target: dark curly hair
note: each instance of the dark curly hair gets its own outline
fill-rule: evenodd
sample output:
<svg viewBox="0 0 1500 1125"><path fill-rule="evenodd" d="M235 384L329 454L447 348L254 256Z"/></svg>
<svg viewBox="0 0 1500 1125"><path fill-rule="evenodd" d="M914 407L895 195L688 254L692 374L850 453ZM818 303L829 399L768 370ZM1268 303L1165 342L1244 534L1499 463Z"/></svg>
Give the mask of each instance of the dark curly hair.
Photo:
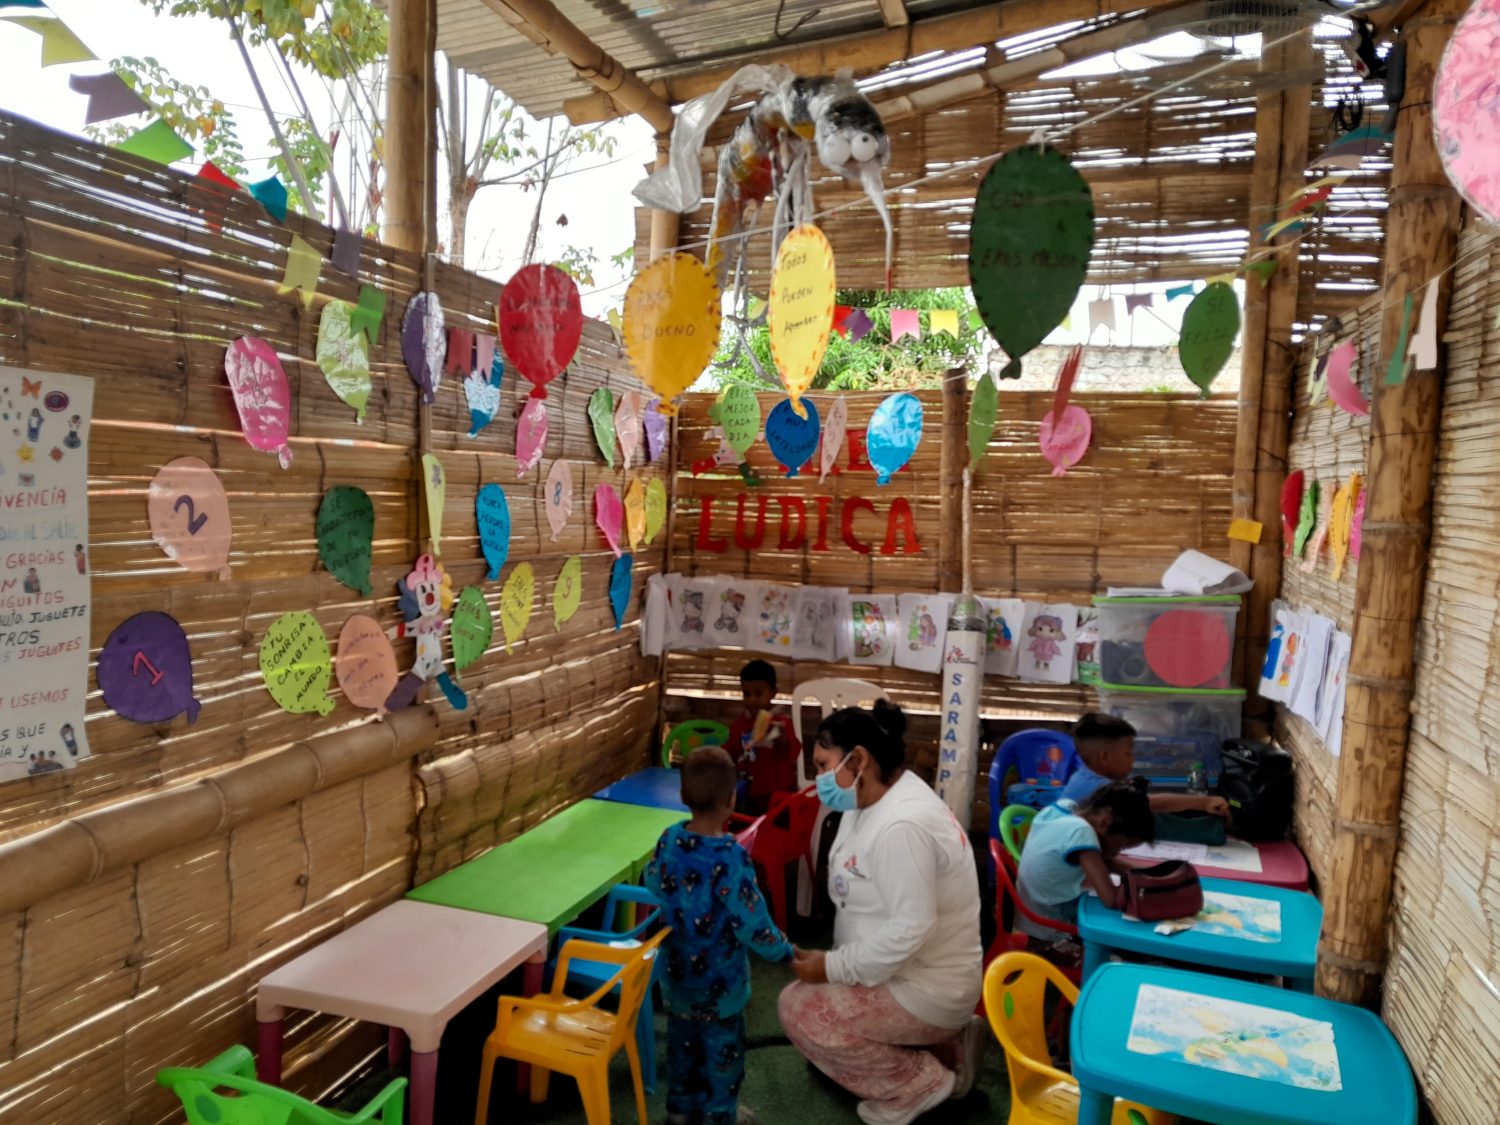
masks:
<svg viewBox="0 0 1500 1125"><path fill-rule="evenodd" d="M835 711L822 720L817 733L818 743L847 753L862 745L870 754L884 779L898 771L905 765L906 749L903 737L907 719L901 708L884 700L877 700L872 709L850 707Z"/></svg>

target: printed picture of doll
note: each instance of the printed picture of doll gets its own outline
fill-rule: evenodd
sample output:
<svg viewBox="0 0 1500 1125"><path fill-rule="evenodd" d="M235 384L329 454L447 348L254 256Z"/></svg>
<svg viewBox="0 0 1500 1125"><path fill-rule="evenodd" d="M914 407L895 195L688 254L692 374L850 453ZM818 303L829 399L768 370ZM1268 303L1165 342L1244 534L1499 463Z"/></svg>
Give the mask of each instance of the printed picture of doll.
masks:
<svg viewBox="0 0 1500 1125"><path fill-rule="evenodd" d="M1009 652L1013 644L1013 634L1002 612L996 609L990 609L987 614L986 647L987 651L993 653Z"/></svg>
<svg viewBox="0 0 1500 1125"><path fill-rule="evenodd" d="M37 594L41 593L41 585L39 576L35 567L28 568L28 569L23 581L23 591L27 594Z"/></svg>
<svg viewBox="0 0 1500 1125"><path fill-rule="evenodd" d="M702 633L704 629L704 596L701 590L684 591L683 598L681 630L684 633Z"/></svg>
<svg viewBox="0 0 1500 1125"><path fill-rule="evenodd" d="M930 613L922 612L912 619L908 632L909 647L913 652L932 648L938 641L937 629Z"/></svg>
<svg viewBox="0 0 1500 1125"><path fill-rule="evenodd" d="M744 593L738 591L730 590L720 593L720 612L714 626L719 632L739 633L739 619L743 611L746 599Z"/></svg>
<svg viewBox="0 0 1500 1125"><path fill-rule="evenodd" d="M1046 614L1037 616L1028 631L1028 635L1031 639L1028 649L1040 672L1049 671L1051 662L1059 656L1061 649L1059 641L1065 637L1062 619L1055 615Z"/></svg>
<svg viewBox="0 0 1500 1125"><path fill-rule="evenodd" d="M43 417L39 409L33 408L30 413L27 428L27 441L36 443L39 439L43 423Z"/></svg>
<svg viewBox="0 0 1500 1125"><path fill-rule="evenodd" d="M853 629L854 655L859 658L876 658L883 653L885 646L885 622L880 608L876 603L856 601L850 604Z"/></svg>
<svg viewBox="0 0 1500 1125"><path fill-rule="evenodd" d="M81 439L79 435L79 431L81 424L81 417L75 414L68 419L69 431L62 442L67 449L77 449L81 447Z"/></svg>

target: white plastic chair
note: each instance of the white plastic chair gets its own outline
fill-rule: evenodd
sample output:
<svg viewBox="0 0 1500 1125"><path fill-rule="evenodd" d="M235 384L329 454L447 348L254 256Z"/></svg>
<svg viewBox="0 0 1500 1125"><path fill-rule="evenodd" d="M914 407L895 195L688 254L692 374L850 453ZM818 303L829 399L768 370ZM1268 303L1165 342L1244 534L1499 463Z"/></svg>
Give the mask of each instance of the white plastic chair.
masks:
<svg viewBox="0 0 1500 1125"><path fill-rule="evenodd" d="M808 748L803 735L801 719L804 703L818 703L821 712L820 720L836 710L854 706L872 706L876 701L889 699L884 690L874 683L854 678L821 678L807 681L793 688L791 715L794 733L805 752L798 759L799 790L812 782L807 765ZM821 850L821 838L828 810L821 807L810 838L809 855L799 866L797 912L806 918L812 911L814 883L814 864Z"/></svg>

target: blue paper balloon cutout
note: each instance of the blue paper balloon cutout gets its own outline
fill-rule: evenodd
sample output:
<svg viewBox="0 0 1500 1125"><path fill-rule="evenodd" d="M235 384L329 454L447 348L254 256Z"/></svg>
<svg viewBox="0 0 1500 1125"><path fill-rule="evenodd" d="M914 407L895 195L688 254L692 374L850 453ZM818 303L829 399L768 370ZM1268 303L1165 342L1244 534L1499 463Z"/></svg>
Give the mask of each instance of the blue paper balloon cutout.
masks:
<svg viewBox="0 0 1500 1125"><path fill-rule="evenodd" d="M898 393L888 397L880 403L872 414L867 433L867 457L877 473L877 484L882 486L888 483L891 477L909 462L922 438L923 410L920 400L910 393Z"/></svg>
<svg viewBox="0 0 1500 1125"><path fill-rule="evenodd" d="M105 704L127 719L142 723L165 722L186 711L189 722L195 722L201 708L193 693L192 659L187 637L177 621L163 612L147 611L128 618L112 631L100 652L96 672Z"/></svg>
<svg viewBox="0 0 1500 1125"><path fill-rule="evenodd" d="M500 485L489 483L481 487L476 498L476 515L482 551L488 567L486 578L491 581L498 579L500 572L508 558L511 534L511 517L506 496Z"/></svg>
<svg viewBox="0 0 1500 1125"><path fill-rule="evenodd" d="M799 417L793 408L790 398L784 399L775 405L766 420L765 431L766 441L776 459L786 468L788 477L795 477L817 448L820 435L820 419L815 405L808 397L800 400L807 411L807 418Z"/></svg>
<svg viewBox="0 0 1500 1125"><path fill-rule="evenodd" d="M623 626L625 615L629 605L632 588L632 573L633 559L629 553L621 555L614 560L612 567L609 586L609 597L615 620L615 630L619 631Z"/></svg>

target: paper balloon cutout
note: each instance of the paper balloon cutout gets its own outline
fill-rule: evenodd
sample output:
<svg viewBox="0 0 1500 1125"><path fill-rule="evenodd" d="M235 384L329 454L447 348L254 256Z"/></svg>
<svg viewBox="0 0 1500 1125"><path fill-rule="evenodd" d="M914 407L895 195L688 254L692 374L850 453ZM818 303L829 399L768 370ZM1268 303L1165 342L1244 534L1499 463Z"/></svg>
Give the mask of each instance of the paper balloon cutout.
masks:
<svg viewBox="0 0 1500 1125"><path fill-rule="evenodd" d="M620 534L623 526L624 512L621 500L613 486L607 483L602 483L595 488L594 498L596 523L616 556L621 555Z"/></svg>
<svg viewBox="0 0 1500 1125"><path fill-rule="evenodd" d="M1496 47L1500 42L1500 0L1476 0L1460 19L1446 47L1434 81L1433 116L1438 149L1448 177L1465 200L1491 222L1500 222L1500 105L1496 101L1495 72Z"/></svg>
<svg viewBox="0 0 1500 1125"><path fill-rule="evenodd" d="M622 456L622 467L629 469L641 445L643 401L639 392L629 391L622 395L615 411L614 423L615 433L620 445Z"/></svg>
<svg viewBox="0 0 1500 1125"><path fill-rule="evenodd" d="M1084 280L1094 239L1094 205L1089 185L1063 154L1050 147L1030 145L1014 148L992 166L978 189L970 232L969 274L976 304L986 326L1010 359L1000 377L1021 378L1021 360L1063 322Z"/></svg>
<svg viewBox="0 0 1500 1125"><path fill-rule="evenodd" d="M517 423L516 436L516 458L519 478L524 478L527 472L539 462L544 451L548 435L548 418L545 403L541 398L528 398Z"/></svg>
<svg viewBox="0 0 1500 1125"><path fill-rule="evenodd" d="M349 618L341 629L334 668L338 684L344 695L352 704L362 709L375 711L382 718L386 712L385 702L399 681L396 657L390 641L378 622L369 616L357 614Z"/></svg>
<svg viewBox="0 0 1500 1125"><path fill-rule="evenodd" d="M820 472L820 484L824 481L831 471L835 471L836 462L844 444L847 430L848 403L844 398L840 397L834 400L823 423L821 441Z"/></svg>
<svg viewBox="0 0 1500 1125"><path fill-rule="evenodd" d="M645 539L648 544L653 543L656 537L665 525L667 509L667 494L664 484L660 478L653 478L646 487L645 506Z"/></svg>
<svg viewBox="0 0 1500 1125"><path fill-rule="evenodd" d="M971 469L977 468L985 453L994 430L998 409L998 389L994 380L986 373L981 373L972 394L967 429L967 436Z"/></svg>
<svg viewBox="0 0 1500 1125"><path fill-rule="evenodd" d="M450 626L450 639L455 669L460 672L480 659L488 649L493 636L493 617L482 590L476 586L467 586L462 590L453 610Z"/></svg>
<svg viewBox="0 0 1500 1125"><path fill-rule="evenodd" d="M831 332L835 303L835 273L832 247L819 227L805 224L787 234L778 250L771 283L768 319L770 349L796 414L803 415L801 397L807 392L821 365Z"/></svg>
<svg viewBox="0 0 1500 1125"><path fill-rule="evenodd" d="M772 409L766 420L766 441L772 453L785 468L787 478L795 477L817 448L820 431L820 418L816 407L810 399L802 402L803 414L798 416L796 404L789 398L780 401Z"/></svg>
<svg viewBox="0 0 1500 1125"><path fill-rule="evenodd" d="M636 478L631 483L626 492L624 500L627 534L632 551L637 550L645 537L646 529L645 490L640 479Z"/></svg>
<svg viewBox="0 0 1500 1125"><path fill-rule="evenodd" d="M1196 295L1183 315L1179 348L1180 363L1191 381L1200 388L1200 396L1206 398L1212 385L1232 353L1241 322L1238 300L1231 286L1223 281L1214 281Z"/></svg>
<svg viewBox="0 0 1500 1125"><path fill-rule="evenodd" d="M325 306L321 315L316 348L316 362L329 386L342 401L356 411L357 421L363 422L371 389L369 341L364 332L356 328L353 322L354 305L344 300L332 300Z"/></svg>
<svg viewBox="0 0 1500 1125"><path fill-rule="evenodd" d="M555 582L553 594L554 622L556 631L561 631L561 626L575 615L581 603L582 587L582 562L578 556L572 556L565 561Z"/></svg>
<svg viewBox="0 0 1500 1125"><path fill-rule="evenodd" d="M573 508L573 480L570 463L562 458L553 463L545 485L544 508L551 531L551 541L555 542L566 524Z"/></svg>
<svg viewBox="0 0 1500 1125"><path fill-rule="evenodd" d="M474 438L491 423L499 409L501 385L504 369L503 359L495 347L493 337L480 336L479 356L474 370L465 377L464 384L465 397L470 413L470 427L467 437ZM486 361L486 351L489 357Z"/></svg>
<svg viewBox="0 0 1500 1125"><path fill-rule="evenodd" d="M232 576L228 564L232 535L227 496L219 479L211 467L196 457L174 459L159 470L149 486L147 497L148 513L153 538L165 554L186 570L197 572L215 571L222 580Z"/></svg>
<svg viewBox="0 0 1500 1125"><path fill-rule="evenodd" d="M649 460L654 463L665 453L668 439L668 425L667 420L658 409L660 402L656 399L647 408L643 417L644 429Z"/></svg>
<svg viewBox="0 0 1500 1125"><path fill-rule="evenodd" d="M434 454L428 453L421 457L424 495L424 503L429 537L433 555L441 556L441 536L446 493L446 473L441 463Z"/></svg>
<svg viewBox="0 0 1500 1125"><path fill-rule="evenodd" d="M335 701L327 693L333 674L332 654L322 627L310 612L294 611L282 615L272 624L260 646L260 668L268 690L279 705L288 712L328 714L335 708Z"/></svg>
<svg viewBox="0 0 1500 1125"><path fill-rule="evenodd" d="M180 625L169 614L144 611L125 620L111 632L99 654L96 677L106 705L123 717L141 723L167 722L185 711L190 723L195 722L201 707L193 695L193 675L189 643Z"/></svg>
<svg viewBox="0 0 1500 1125"><path fill-rule="evenodd" d="M523 562L514 569L502 589L501 600L501 620L507 654L511 652L512 646L523 634L532 614L534 589L534 574L531 562Z"/></svg>
<svg viewBox="0 0 1500 1125"><path fill-rule="evenodd" d="M632 575L633 559L630 554L624 554L617 558L612 565L609 587L609 598L615 621L615 630L618 631L622 628L629 605L632 589Z"/></svg>
<svg viewBox="0 0 1500 1125"><path fill-rule="evenodd" d="M758 435L761 423L761 412L758 396L749 385L741 383L730 383L723 391L716 402L710 409L710 417L719 424L726 441L742 460Z"/></svg>
<svg viewBox="0 0 1500 1125"><path fill-rule="evenodd" d="M1299 520L1305 479L1305 472L1301 470L1295 470L1286 476L1283 483L1280 499L1280 511L1282 523L1284 554L1290 556L1296 527Z"/></svg>
<svg viewBox="0 0 1500 1125"><path fill-rule="evenodd" d="M1091 417L1085 409L1076 405L1069 405L1063 412L1060 423L1055 421L1050 410L1041 423L1039 433L1040 446L1044 457L1054 466L1052 476L1064 476L1067 469L1078 463L1086 452L1091 440L1092 424Z"/></svg>
<svg viewBox="0 0 1500 1125"><path fill-rule="evenodd" d="M340 485L329 490L321 501L316 521L319 555L325 567L344 585L367 597L372 593L370 577L374 528L374 508L370 497L360 488Z"/></svg>
<svg viewBox="0 0 1500 1125"><path fill-rule="evenodd" d="M1360 491L1354 507L1353 521L1350 532L1349 547L1350 556L1356 560L1360 560L1362 549L1362 528L1365 515L1368 490Z"/></svg>
<svg viewBox="0 0 1500 1125"><path fill-rule="evenodd" d="M241 336L231 343L226 351L225 368L245 438L252 448L262 452L275 452L282 469L288 469L292 461L292 452L288 444L290 424L291 398L287 377L273 348L264 340L249 336Z"/></svg>
<svg viewBox="0 0 1500 1125"><path fill-rule="evenodd" d="M421 402L432 404L441 381L446 351L446 340L441 303L436 293L422 291L416 294L408 304L403 317L401 335L402 353L409 375L421 392Z"/></svg>
<svg viewBox="0 0 1500 1125"><path fill-rule="evenodd" d="M1307 484L1302 496L1301 507L1293 541L1293 554L1297 557L1302 557L1308 540L1316 525L1320 496L1320 486L1318 481L1314 480Z"/></svg>
<svg viewBox="0 0 1500 1125"><path fill-rule="evenodd" d="M914 395L907 393L890 395L880 403L872 414L866 435L867 455L877 474L877 485L887 485L892 475L908 464L922 437L923 409L920 400Z"/></svg>
<svg viewBox="0 0 1500 1125"><path fill-rule="evenodd" d="M1358 346L1352 338L1337 344L1329 354L1326 371L1327 386L1330 396L1337 405L1351 415L1368 417L1370 405L1354 381L1352 374L1353 366L1358 357Z"/></svg>
<svg viewBox="0 0 1500 1125"><path fill-rule="evenodd" d="M679 252L659 257L635 275L626 291L623 318L624 348L639 378L662 398L657 410L666 415L676 414L675 399L695 381L716 353L720 336L721 298L719 289L699 258Z"/></svg>
<svg viewBox="0 0 1500 1125"><path fill-rule="evenodd" d="M476 516L482 552L488 567L486 577L489 581L496 581L507 560L510 545L512 521L505 492L498 484L486 483L478 492L476 499Z"/></svg>
<svg viewBox="0 0 1500 1125"><path fill-rule="evenodd" d="M616 441L613 395L607 387L599 387L590 397L587 410L596 443L609 466L613 468L615 464L615 457L614 453Z"/></svg>
<svg viewBox="0 0 1500 1125"><path fill-rule="evenodd" d="M502 289L497 312L499 332L503 349L521 375L533 384L532 398L545 398L547 384L564 371L573 358L581 340L583 321L579 292L571 276L553 265L534 264L522 267Z"/></svg>

